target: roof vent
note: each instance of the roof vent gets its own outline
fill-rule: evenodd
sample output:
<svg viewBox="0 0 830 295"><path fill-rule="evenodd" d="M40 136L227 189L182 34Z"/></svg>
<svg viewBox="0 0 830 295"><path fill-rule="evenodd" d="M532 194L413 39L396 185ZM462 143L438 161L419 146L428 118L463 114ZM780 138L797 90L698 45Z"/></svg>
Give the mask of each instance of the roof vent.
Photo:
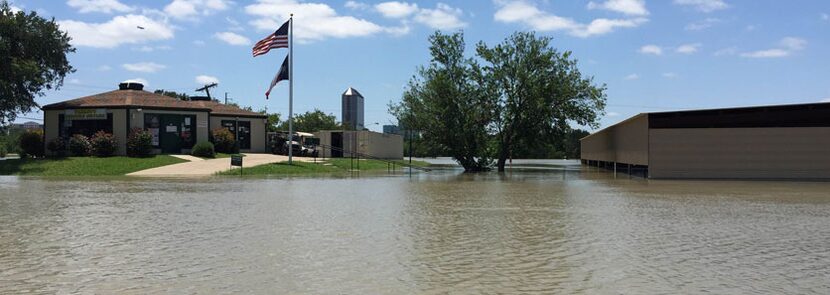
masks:
<svg viewBox="0 0 830 295"><path fill-rule="evenodd" d="M128 81L121 82L119 85L119 89L122 90L143 90L144 85L141 82L133 80L126 80Z"/></svg>
<svg viewBox="0 0 830 295"><path fill-rule="evenodd" d="M190 96L190 100L193 101L211 101L211 98L206 96Z"/></svg>

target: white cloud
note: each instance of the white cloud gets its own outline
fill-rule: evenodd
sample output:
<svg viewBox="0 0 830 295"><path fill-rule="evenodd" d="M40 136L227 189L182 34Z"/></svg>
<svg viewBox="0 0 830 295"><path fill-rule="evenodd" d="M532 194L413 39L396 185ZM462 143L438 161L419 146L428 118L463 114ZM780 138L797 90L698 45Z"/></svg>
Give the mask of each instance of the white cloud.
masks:
<svg viewBox="0 0 830 295"><path fill-rule="evenodd" d="M158 71L166 68L166 66L164 65L151 62L142 62L138 63L128 64L123 64L122 67L127 70L135 72L154 73Z"/></svg>
<svg viewBox="0 0 830 295"><path fill-rule="evenodd" d="M799 50L804 49L805 46L806 48L807 41L803 39L794 37L787 37L782 39L779 43L781 46L791 50Z"/></svg>
<svg viewBox="0 0 830 295"><path fill-rule="evenodd" d="M227 29L231 31L244 31L244 29L237 20L234 19L230 17L226 17L225 19L227 23L228 21L229 26Z"/></svg>
<svg viewBox="0 0 830 295"><path fill-rule="evenodd" d="M672 72L665 72L667 73L663 73L662 75L664 78L671 79L678 77L678 75L676 73Z"/></svg>
<svg viewBox="0 0 830 295"><path fill-rule="evenodd" d="M226 43L231 45L242 46L246 46L251 44L251 40L244 36L231 32L222 32L214 34L214 37Z"/></svg>
<svg viewBox="0 0 830 295"><path fill-rule="evenodd" d="M719 56L734 55L738 53L738 48L733 46L734 47L729 47L721 49L717 51L712 55L716 56Z"/></svg>
<svg viewBox="0 0 830 295"><path fill-rule="evenodd" d="M649 14L649 12L646 8L644 0L608 0L601 3L589 2L587 6L588 9L601 9L613 11L618 12L629 15L640 16L644 16Z"/></svg>
<svg viewBox="0 0 830 295"><path fill-rule="evenodd" d="M192 43L196 46L201 46L199 47L206 45L205 41L201 40L194 40Z"/></svg>
<svg viewBox="0 0 830 295"><path fill-rule="evenodd" d="M198 16L207 16L219 11L227 10L230 5L230 1L226 0L172 0L174 1L164 7L164 12L173 18L182 19L193 19Z"/></svg>
<svg viewBox="0 0 830 295"><path fill-rule="evenodd" d="M633 74L635 73L631 74L630 74L625 77L624 76L624 80L637 80L641 77L637 74Z"/></svg>
<svg viewBox="0 0 830 295"><path fill-rule="evenodd" d="M413 3L401 2L395 1L386 2L380 3L374 6L376 11L380 12L384 17L391 18L402 18L407 17L417 12L418 8L417 4Z"/></svg>
<svg viewBox="0 0 830 295"><path fill-rule="evenodd" d="M114 48L124 44L139 44L153 41L170 39L174 37L174 31L166 22L154 20L144 15L140 15L128 14L130 15L117 16L105 23L89 23L71 20L59 21L58 23L61 29L67 31L72 38L71 45L100 48ZM145 29L138 29L139 26Z"/></svg>
<svg viewBox="0 0 830 295"><path fill-rule="evenodd" d="M103 13L124 12L128 12L133 10L133 8L120 2L117 0L68 0L67 3L70 7L76 8L81 13L99 12Z"/></svg>
<svg viewBox="0 0 830 295"><path fill-rule="evenodd" d="M698 43L695 43L691 44L684 44L678 47L674 50L678 53L685 54L692 54L698 51L702 44Z"/></svg>
<svg viewBox="0 0 830 295"><path fill-rule="evenodd" d="M81 81L79 79L75 78L71 79L69 79L68 82L70 84L81 84Z"/></svg>
<svg viewBox="0 0 830 295"><path fill-rule="evenodd" d="M160 50L170 50L173 48L172 47L165 45L156 46L152 46L144 45L144 46L133 48L133 50L144 52L152 52Z"/></svg>
<svg viewBox="0 0 830 295"><path fill-rule="evenodd" d="M639 50L640 53L644 54L661 55L663 54L663 50L660 46L654 45L644 45L646 46L642 46Z"/></svg>
<svg viewBox="0 0 830 295"><path fill-rule="evenodd" d="M20 7L14 5L10 3L9 2L10 10L13 12L11 13L16 13L24 10Z"/></svg>
<svg viewBox="0 0 830 295"><path fill-rule="evenodd" d="M605 115L608 117L615 117L620 115L619 113L615 112L609 112Z"/></svg>
<svg viewBox="0 0 830 295"><path fill-rule="evenodd" d="M142 84L145 88L146 89L149 84L148 80L147 80L143 78L134 78L132 79L128 79L127 81L137 82Z"/></svg>
<svg viewBox="0 0 830 295"><path fill-rule="evenodd" d="M97 68L98 71L109 71L113 68L108 65L102 65Z"/></svg>
<svg viewBox="0 0 830 295"><path fill-rule="evenodd" d="M793 52L801 50L805 48L807 44L806 40L800 38L790 37L786 37L779 41L779 47L770 49L761 50L749 52L741 53L741 57L752 58L778 58L790 56Z"/></svg>
<svg viewBox="0 0 830 295"><path fill-rule="evenodd" d="M415 21L426 25L434 29L441 29L450 30L465 27L467 24L460 19L463 13L462 9L454 8L443 3L438 3L435 9L421 9L414 18Z"/></svg>
<svg viewBox="0 0 830 295"><path fill-rule="evenodd" d="M698 31L707 29L721 22L721 20L717 18L708 18L703 20L687 24L685 27L685 30L690 31Z"/></svg>
<svg viewBox="0 0 830 295"><path fill-rule="evenodd" d="M830 102L830 98L826 98L821 100L819 101L821 102Z"/></svg>
<svg viewBox="0 0 830 295"><path fill-rule="evenodd" d="M705 12L713 12L713 11L725 9L730 6L722 0L674 0L674 3L678 5L691 6L700 11Z"/></svg>
<svg viewBox="0 0 830 295"><path fill-rule="evenodd" d="M344 5L346 8L355 9L365 9L369 7L370 6L366 4L361 2L353 1L346 1Z"/></svg>
<svg viewBox="0 0 830 295"><path fill-rule="evenodd" d="M275 30L289 18L291 12L295 13L295 20L294 33L298 42L304 43L332 38L364 37L386 32L386 28L364 19L348 16L341 16L330 6L322 3L302 2L295 0L257 0L256 3L245 6L244 11L255 18L249 23L258 30L271 32Z"/></svg>
<svg viewBox="0 0 830 295"><path fill-rule="evenodd" d="M214 83L219 83L219 79L215 77L206 75L200 75L196 77L195 78L195 82L200 85L206 85Z"/></svg>
<svg viewBox="0 0 830 295"><path fill-rule="evenodd" d="M522 0L516 0L514 1L502 1L496 2L500 7L494 15L494 20L505 23L521 23L539 31L565 31L574 36L584 38L592 36L608 34L619 28L630 28L637 27L649 20L645 18L621 19L607 19L603 18L595 19L587 24L578 23L572 19L558 16L550 13L539 10L536 6Z"/></svg>
<svg viewBox="0 0 830 295"><path fill-rule="evenodd" d="M741 54L742 57L753 58L772 58L785 57L790 55L789 51L781 49L770 49L766 50L762 50L750 52L746 52Z"/></svg>

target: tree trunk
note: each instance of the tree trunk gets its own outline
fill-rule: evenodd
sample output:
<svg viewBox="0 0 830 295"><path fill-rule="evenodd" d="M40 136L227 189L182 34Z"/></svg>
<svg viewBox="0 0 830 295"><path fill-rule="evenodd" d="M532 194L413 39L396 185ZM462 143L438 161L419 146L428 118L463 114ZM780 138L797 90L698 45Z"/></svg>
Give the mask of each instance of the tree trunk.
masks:
<svg viewBox="0 0 830 295"><path fill-rule="evenodd" d="M503 144L499 152L497 164L498 170L498 172L505 172L505 166L509 153L509 149L506 144Z"/></svg>

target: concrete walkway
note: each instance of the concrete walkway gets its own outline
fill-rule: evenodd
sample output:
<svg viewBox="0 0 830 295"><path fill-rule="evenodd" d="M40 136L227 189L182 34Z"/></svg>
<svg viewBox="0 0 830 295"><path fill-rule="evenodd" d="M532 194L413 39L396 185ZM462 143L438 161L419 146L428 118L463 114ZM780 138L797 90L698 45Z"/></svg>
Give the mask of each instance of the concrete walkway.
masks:
<svg viewBox="0 0 830 295"><path fill-rule="evenodd" d="M230 164L230 158L210 159L205 159L189 156L176 156L176 157L190 161L188 162L170 165L134 172L126 175L131 176L162 177L179 177L210 176L223 171L231 169ZM268 154L245 154L243 161L243 168L251 167L265 164L289 161L287 156ZM294 161L301 161L306 162L315 160L312 158L308 158L294 157Z"/></svg>

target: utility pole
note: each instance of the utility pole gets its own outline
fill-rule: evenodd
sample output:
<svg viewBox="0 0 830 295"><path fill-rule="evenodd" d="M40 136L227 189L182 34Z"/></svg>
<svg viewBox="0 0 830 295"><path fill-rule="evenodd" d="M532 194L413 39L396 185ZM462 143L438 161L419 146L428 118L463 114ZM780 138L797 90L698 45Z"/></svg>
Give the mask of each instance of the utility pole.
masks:
<svg viewBox="0 0 830 295"><path fill-rule="evenodd" d="M228 101L228 92L225 92L224 100L224 104L227 105Z"/></svg>

